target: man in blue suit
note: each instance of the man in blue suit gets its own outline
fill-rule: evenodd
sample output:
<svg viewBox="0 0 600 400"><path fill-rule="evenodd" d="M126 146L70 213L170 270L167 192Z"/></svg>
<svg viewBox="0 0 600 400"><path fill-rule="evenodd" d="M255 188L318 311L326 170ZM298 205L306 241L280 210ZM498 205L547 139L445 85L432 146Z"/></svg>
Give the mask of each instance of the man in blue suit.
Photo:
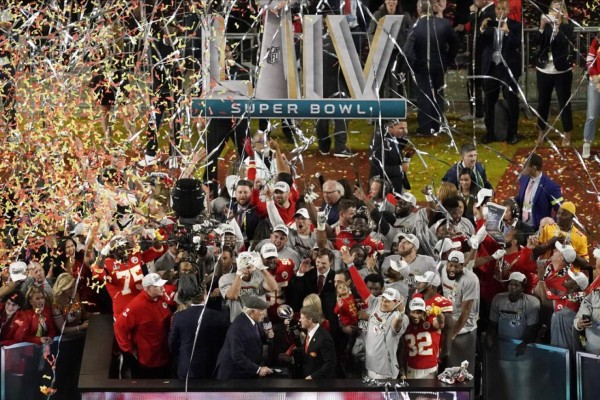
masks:
<svg viewBox="0 0 600 400"><path fill-rule="evenodd" d="M519 189L517 197L515 199L521 209L521 217L523 222L537 231L539 227L540 220L546 217L552 217L559 207L563 200L560 186L542 172L542 158L537 154L533 153L525 165L519 183Z"/></svg>
<svg viewBox="0 0 600 400"><path fill-rule="evenodd" d="M235 318L227 332L224 345L218 357L216 379L247 379L267 376L273 372L270 368L261 365L264 339L273 338L273 331L264 332L261 322L264 318L268 304L256 296L242 298L244 306L242 313Z"/></svg>
<svg viewBox="0 0 600 400"><path fill-rule="evenodd" d="M448 20L433 16L433 7L429 0L418 0L417 5L417 10L419 14L419 19L409 34L405 44L404 49L408 62L415 74L417 86L417 101L419 108L418 114L419 134L424 135L430 135L439 131L440 123L443 119L444 102L443 98L444 76L448 68L454 61L458 47L458 39Z"/></svg>
<svg viewBox="0 0 600 400"><path fill-rule="evenodd" d="M189 369L189 378L199 379L212 377L216 365L219 352L222 347L229 325L229 320L225 314L205 307L204 293L196 286L197 290L191 299L191 304L188 309L174 314L168 341L172 356L177 357L177 375L179 379L186 379ZM191 358L198 323L200 323L200 327L193 355Z"/></svg>
<svg viewBox="0 0 600 400"><path fill-rule="evenodd" d="M479 162L477 161L478 157L477 149L473 143L466 143L460 148L461 161L454 164L446 173L442 180L444 182L448 182L454 184L458 189L461 173L464 169L468 169L472 181L476 186L477 192L483 188L494 189L488 180L484 166Z"/></svg>

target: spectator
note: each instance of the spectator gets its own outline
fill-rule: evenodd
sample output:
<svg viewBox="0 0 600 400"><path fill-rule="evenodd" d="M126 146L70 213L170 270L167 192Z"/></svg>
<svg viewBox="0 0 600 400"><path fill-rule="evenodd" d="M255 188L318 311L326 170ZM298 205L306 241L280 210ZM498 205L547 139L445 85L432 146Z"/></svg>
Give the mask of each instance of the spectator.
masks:
<svg viewBox="0 0 600 400"><path fill-rule="evenodd" d="M540 222L544 217L553 217L563 200L560 186L549 177L543 173L543 162L541 156L532 152L523 169L522 175L519 179L519 187L518 194L515 199L520 208L521 220L536 232L539 228Z"/></svg>
<svg viewBox="0 0 600 400"><path fill-rule="evenodd" d="M409 324L404 335L405 348L403 354L404 356L402 378L415 379L436 379L438 370L438 357L440 353L441 332L444 325L444 315L439 307L432 307L427 312L425 301L419 297L414 297L409 304Z"/></svg>
<svg viewBox="0 0 600 400"><path fill-rule="evenodd" d="M445 19L433 16L433 8L429 0L418 0L417 5L417 11L419 18L409 34L404 49L408 62L415 75L417 87L418 121L418 134L427 136L437 134L445 120L443 95L444 81L444 76L449 66L453 64L458 48L458 40L449 22Z"/></svg>
<svg viewBox="0 0 600 400"><path fill-rule="evenodd" d="M587 68L589 75L589 82L587 92L587 115L584 130L584 140L581 157L587 160L590 156L591 150L591 146L594 141L595 134L598 116L600 116L600 61L597 60L600 55L600 47L598 37L595 37L590 45L587 56Z"/></svg>
<svg viewBox="0 0 600 400"><path fill-rule="evenodd" d="M142 283L143 290L128 304L122 314L117 316L114 328L116 340L121 350L127 355L132 368L132 378L158 379L170 377L170 358L168 342L169 327L172 315L164 296L164 286L167 281L162 279L155 273L150 273L143 278Z"/></svg>
<svg viewBox="0 0 600 400"><path fill-rule="evenodd" d="M272 373L272 369L261 364L263 342L268 338L273 338L273 330L265 332L261 323L264 318L268 304L263 300L254 296L248 296L243 299L245 305L242 311L233 321L226 335L224 344L220 351L217 363L216 379L247 379L263 377Z"/></svg>
<svg viewBox="0 0 600 400"><path fill-rule="evenodd" d="M74 277L68 273L62 273L57 278L53 288L54 295L52 309L52 315L56 328L60 331L62 335L71 336L75 336L85 332L88 327L88 313L78 295L75 285L76 281Z"/></svg>
<svg viewBox="0 0 600 400"><path fill-rule="evenodd" d="M479 282L476 275L470 270L464 267L464 254L459 251L452 251L449 256L447 265L441 270L441 277L444 297L448 298L453 304L453 316L456 322L451 337L453 342L451 348L447 366L458 366L463 360L468 360L470 365L470 371L474 366L472 362L474 358L477 336L477 321L479 313Z"/></svg>
<svg viewBox="0 0 600 400"><path fill-rule="evenodd" d="M383 177L390 185L390 191L401 194L406 190L410 190L410 185L407 175L412 152L403 150L407 145L408 128L407 121L403 120L391 120L386 124L383 132L376 126L370 147L370 177L377 176Z"/></svg>
<svg viewBox="0 0 600 400"><path fill-rule="evenodd" d="M596 289L592 291L582 300L581 305L574 321L574 326L579 332L584 331L586 340L585 339L584 350L589 353L598 354L600 351L600 314L599 310L600 306L600 291Z"/></svg>
<svg viewBox="0 0 600 400"><path fill-rule="evenodd" d="M482 76L481 68L483 64L483 37L481 28L484 21L488 18L492 21L495 17L495 11L494 2L490 0L474 0L473 4L470 8L471 12L466 25L466 29L469 33L469 42L471 47L468 50L469 56L468 75L475 76ZM468 94L470 101L471 111L473 118L479 119L484 117L483 98L483 84L484 80L480 78L474 78L467 81Z"/></svg>
<svg viewBox="0 0 600 400"><path fill-rule="evenodd" d="M327 330L320 326L321 316L317 309L305 305L300 311L301 315L300 319L301 327L306 330L307 334L304 347L304 362L303 366L304 374L306 380L317 379L335 379L336 359L334 342Z"/></svg>
<svg viewBox="0 0 600 400"><path fill-rule="evenodd" d="M177 378L183 380L187 378L196 379L204 379L211 378L215 368L219 352L223 344L229 324L228 318L222 313L205 307L205 294L197 284L191 294L191 306L185 310L174 314L168 338L169 348L173 357L177 362Z"/></svg>
<svg viewBox="0 0 600 400"><path fill-rule="evenodd" d="M22 291L26 294L29 288L34 286L41 288L45 292L48 297L52 297L52 287L46 278L44 274L44 270L41 264L36 261L31 261L29 267L29 275L21 287Z"/></svg>
<svg viewBox="0 0 600 400"><path fill-rule="evenodd" d="M572 111L570 100L573 75L572 71L574 50L572 46L574 42L574 23L569 19L565 3L561 1L553 0L548 10L548 14L543 14L540 21L539 32L534 32L531 44L538 47L538 53L536 59L538 95L538 144L544 140L544 131L551 127L548 121L552 93L555 89L558 102L564 133L561 146L569 146L573 127Z"/></svg>
<svg viewBox="0 0 600 400"><path fill-rule="evenodd" d="M475 146L471 143L467 143L462 146L460 151L462 160L454 164L446 173L442 180L442 181L452 183L457 189L459 184L461 170L465 168L470 168L472 172L471 179L475 184L477 188L477 192L483 188L493 189L487 178L484 166L477 161L478 154Z"/></svg>
<svg viewBox="0 0 600 400"><path fill-rule="evenodd" d="M25 299L26 302L23 313L24 327L25 332L24 341L37 344L51 344L56 334L56 329L52 315L51 301L47 293L41 287L31 286L28 290Z"/></svg>
<svg viewBox="0 0 600 400"><path fill-rule="evenodd" d="M13 345L24 341L26 332L24 329L24 316L21 310L24 302L24 295L19 291L14 291L5 296L0 308L0 325L2 328L0 331L0 347Z"/></svg>
<svg viewBox="0 0 600 400"><path fill-rule="evenodd" d="M470 177L473 175L473 171L469 168L465 168L460 171L459 181L458 192L459 197L464 201L465 207L464 216L471 221L473 221L474 215L473 208L477 200L477 194L479 190Z"/></svg>
<svg viewBox="0 0 600 400"><path fill-rule="evenodd" d="M504 99L508 104L508 130L506 134L506 143L515 145L518 141L519 95L518 82L521 72L521 23L507 17L509 10L508 0L499 0L495 6L495 18L485 17L481 23L481 44L483 45L481 63L481 74L489 77L482 82L485 95L485 123L487 132L482 141L485 144L496 140L497 136L500 132L495 132L495 109L501 89Z"/></svg>

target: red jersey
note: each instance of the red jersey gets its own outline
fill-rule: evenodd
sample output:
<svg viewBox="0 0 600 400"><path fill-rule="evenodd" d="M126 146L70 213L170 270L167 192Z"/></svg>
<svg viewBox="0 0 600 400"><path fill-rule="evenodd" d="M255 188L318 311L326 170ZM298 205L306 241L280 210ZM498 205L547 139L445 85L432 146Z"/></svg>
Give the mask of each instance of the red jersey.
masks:
<svg viewBox="0 0 600 400"><path fill-rule="evenodd" d="M425 301L427 311L429 312L430 308L435 305L440 308L442 313L453 313L453 303L447 298L439 294L429 299L424 299Z"/></svg>
<svg viewBox="0 0 600 400"><path fill-rule="evenodd" d="M546 297L553 302L555 312L560 310L565 307L569 308L575 312L579 311L580 302L576 300L565 298L568 295L567 290L563 285L568 276L567 272L569 268L563 268L556 272L549 263L546 268L546 273L544 274L546 287Z"/></svg>
<svg viewBox="0 0 600 400"><path fill-rule="evenodd" d="M377 240L370 236L367 236L361 243L357 242L351 232L344 227L339 227L335 229L336 236L335 245L336 250L341 250L345 246L349 248L358 243L365 248L365 249L370 257L375 251L384 251L384 245L382 241Z"/></svg>
<svg viewBox="0 0 600 400"><path fill-rule="evenodd" d="M336 302L336 306L334 308L334 313L338 315L341 323L345 326L352 326L358 324L358 308L354 296L350 293L347 297L342 299L342 304L340 307Z"/></svg>
<svg viewBox="0 0 600 400"><path fill-rule="evenodd" d="M169 327L172 315L165 298L160 298L153 300L144 290L134 298L121 314L117 315L114 330L115 336L122 351L130 353L137 351L138 360L141 365L147 367L160 367L168 365L170 361L168 346L168 340Z"/></svg>
<svg viewBox="0 0 600 400"><path fill-rule="evenodd" d="M113 315L116 316L122 312L130 301L142 290L142 286L141 282L143 278L142 264L151 262L166 252L165 246L159 250L151 248L141 253L135 253L129 256L125 264L112 258L106 258L103 271L94 276L99 280L106 280L106 288L112 300L113 306Z"/></svg>
<svg viewBox="0 0 600 400"><path fill-rule="evenodd" d="M266 301L269 305L268 312L268 318L272 321L281 321L277 314L277 308L281 305L286 303L285 291L289 283L295 274L294 269L294 262L291 260L286 258L282 259L281 258L277 260L277 266L274 273L270 269L269 272L273 275L278 286L277 290L273 292L269 292L265 293Z"/></svg>
<svg viewBox="0 0 600 400"><path fill-rule="evenodd" d="M502 263L498 263L499 271L502 280L507 280L512 272L521 272L526 276L527 282L524 289L524 293L529 294L533 294L533 289L537 284L539 280L537 274L537 267L536 262L533 260L531 248L523 247L519 251L511 254L506 254L503 258ZM507 283L504 284L506 291L507 289Z"/></svg>
<svg viewBox="0 0 600 400"><path fill-rule="evenodd" d="M441 331L434 328L432 322L435 317L431 316L425 321L423 321L418 324L410 323L407 328L404 336L407 354L407 363L410 368L417 369L428 369L437 367L438 363L438 357L440 350Z"/></svg>

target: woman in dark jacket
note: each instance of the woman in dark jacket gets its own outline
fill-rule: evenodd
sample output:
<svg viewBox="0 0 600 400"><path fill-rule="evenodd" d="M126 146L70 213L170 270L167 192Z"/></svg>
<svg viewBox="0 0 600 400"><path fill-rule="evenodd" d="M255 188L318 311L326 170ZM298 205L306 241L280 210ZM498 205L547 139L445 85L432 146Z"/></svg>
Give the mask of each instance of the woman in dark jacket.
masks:
<svg viewBox="0 0 600 400"><path fill-rule="evenodd" d="M536 59L538 96L538 126L539 130L538 143L543 140L544 131L548 128L547 121L549 113L552 91L556 90L564 133L562 145L566 146L570 145L570 139L573 128L573 123L571 105L569 101L571 94L571 87L573 76L572 68L573 62L574 25L568 18L566 7L562 1L552 1L547 14L542 15L540 23L539 32L534 35L534 45L537 44L539 51Z"/></svg>

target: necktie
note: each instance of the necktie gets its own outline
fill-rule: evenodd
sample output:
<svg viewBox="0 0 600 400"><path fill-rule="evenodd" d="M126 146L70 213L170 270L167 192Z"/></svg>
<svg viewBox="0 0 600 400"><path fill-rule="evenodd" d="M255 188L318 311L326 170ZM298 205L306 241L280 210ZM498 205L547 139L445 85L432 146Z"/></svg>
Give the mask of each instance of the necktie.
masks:
<svg viewBox="0 0 600 400"><path fill-rule="evenodd" d="M317 288L317 294L319 294L320 295L323 289L324 283L324 275L319 275L318 279Z"/></svg>
<svg viewBox="0 0 600 400"><path fill-rule="evenodd" d="M352 0L345 0L344 5L344 15L352 15Z"/></svg>
<svg viewBox="0 0 600 400"><path fill-rule="evenodd" d="M308 348L310 341L310 337L307 335L305 342L305 345L304 348L306 354L308 352Z"/></svg>
<svg viewBox="0 0 600 400"><path fill-rule="evenodd" d="M528 221L530 217L531 204L532 198L532 193L533 189L534 181L533 179L530 179L527 187L525 192L523 204L522 215L522 221Z"/></svg>
<svg viewBox="0 0 600 400"><path fill-rule="evenodd" d="M492 59L495 65L499 65L501 62L501 40L502 34L500 30L500 28L495 28L494 43L494 50L493 54Z"/></svg>
<svg viewBox="0 0 600 400"><path fill-rule="evenodd" d="M260 330L259 331L258 323L255 323L254 325L256 334L260 341L261 337Z"/></svg>

